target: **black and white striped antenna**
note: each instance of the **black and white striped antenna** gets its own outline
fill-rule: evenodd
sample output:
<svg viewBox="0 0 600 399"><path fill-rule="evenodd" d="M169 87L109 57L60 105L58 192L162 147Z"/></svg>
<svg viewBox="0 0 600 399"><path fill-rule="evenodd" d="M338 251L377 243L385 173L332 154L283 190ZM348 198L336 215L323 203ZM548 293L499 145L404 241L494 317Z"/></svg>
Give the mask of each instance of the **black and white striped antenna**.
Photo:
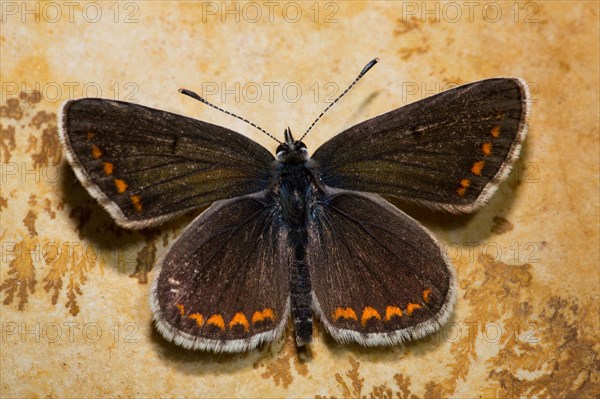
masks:
<svg viewBox="0 0 600 399"><path fill-rule="evenodd" d="M309 127L299 140L300 142L304 138L313 127L329 109L343 97L362 77L379 61L379 58L375 58L368 63L362 70L353 82L349 86L346 90L339 95L331 104L325 108Z"/></svg>
<svg viewBox="0 0 600 399"><path fill-rule="evenodd" d="M261 127L238 115L228 111L215 105L211 103L207 100L197 94L196 93L186 89L179 89L179 92L195 99L218 110L236 118L250 125L264 133L276 141L280 144L284 143L277 139L271 134Z"/></svg>

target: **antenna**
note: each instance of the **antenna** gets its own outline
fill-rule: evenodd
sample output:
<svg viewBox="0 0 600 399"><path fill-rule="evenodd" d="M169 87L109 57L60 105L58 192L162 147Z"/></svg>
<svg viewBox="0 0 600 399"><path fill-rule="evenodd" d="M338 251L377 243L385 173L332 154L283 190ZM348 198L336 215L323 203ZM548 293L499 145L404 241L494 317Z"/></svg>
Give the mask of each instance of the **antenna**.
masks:
<svg viewBox="0 0 600 399"><path fill-rule="evenodd" d="M267 132L267 131L246 119L239 116L235 114L221 108L211 103L194 92L186 89L179 89L179 92L190 97L195 99L211 107L223 112L240 120L250 125L264 133L276 141L280 144L284 144L277 139L271 134Z"/></svg>
<svg viewBox="0 0 600 399"><path fill-rule="evenodd" d="M354 81L349 85L347 89L343 92L330 104L325 109L314 121L309 127L299 140L300 142L304 138L322 116L336 103L364 76L379 60L379 58L375 58L368 63L361 71Z"/></svg>

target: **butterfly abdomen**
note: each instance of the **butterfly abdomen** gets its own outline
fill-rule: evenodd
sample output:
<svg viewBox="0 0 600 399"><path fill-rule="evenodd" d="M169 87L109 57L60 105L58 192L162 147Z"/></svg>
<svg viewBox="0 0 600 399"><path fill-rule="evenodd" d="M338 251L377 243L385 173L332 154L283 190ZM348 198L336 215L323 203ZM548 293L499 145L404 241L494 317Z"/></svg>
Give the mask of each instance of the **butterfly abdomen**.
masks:
<svg viewBox="0 0 600 399"><path fill-rule="evenodd" d="M312 341L312 320L311 297L311 285L308 266L304 259L304 254L301 259L296 258L292 266L290 276L291 303L292 309L291 315L293 319L296 341L298 346L306 345Z"/></svg>

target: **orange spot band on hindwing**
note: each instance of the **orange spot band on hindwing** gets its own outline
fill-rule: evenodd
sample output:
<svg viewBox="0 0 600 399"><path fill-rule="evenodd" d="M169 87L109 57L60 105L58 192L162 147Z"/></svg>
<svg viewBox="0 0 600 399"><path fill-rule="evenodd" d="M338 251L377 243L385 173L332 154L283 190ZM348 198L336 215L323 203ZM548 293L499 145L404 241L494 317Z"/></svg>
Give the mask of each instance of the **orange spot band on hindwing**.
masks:
<svg viewBox="0 0 600 399"><path fill-rule="evenodd" d="M411 316L414 311L423 307L419 304L415 303L410 303L407 305L406 312L409 315L407 316Z"/></svg>
<svg viewBox="0 0 600 399"><path fill-rule="evenodd" d="M248 332L249 330L249 324L247 319L243 313L241 312L237 312L231 320L229 324L230 329L234 326L238 324L243 326L245 331Z"/></svg>
<svg viewBox="0 0 600 399"><path fill-rule="evenodd" d="M489 142L487 142L482 144L481 149L484 155L487 156L491 155L492 151L492 144Z"/></svg>
<svg viewBox="0 0 600 399"><path fill-rule="evenodd" d="M490 133L494 138L498 138L500 136L501 128L498 124L497 126L495 126L491 129Z"/></svg>
<svg viewBox="0 0 600 399"><path fill-rule="evenodd" d="M115 179L114 182L118 192L121 193L123 193L127 190L128 186L126 182L124 180L120 179Z"/></svg>
<svg viewBox="0 0 600 399"><path fill-rule="evenodd" d="M86 136L88 141L91 141L95 136L96 135L92 132L88 132Z"/></svg>
<svg viewBox="0 0 600 399"><path fill-rule="evenodd" d="M482 159L481 161L475 162L472 167L471 170L471 171L474 175L481 176L481 173L485 163Z"/></svg>
<svg viewBox="0 0 600 399"><path fill-rule="evenodd" d="M381 317L379 313L374 308L370 307L365 307L362 314L361 320L361 324L366 327L366 323L369 319L374 318L381 320Z"/></svg>
<svg viewBox="0 0 600 399"><path fill-rule="evenodd" d="M201 313L193 313L187 318L195 320L198 327L202 327L204 324L204 319Z"/></svg>
<svg viewBox="0 0 600 399"><path fill-rule="evenodd" d="M184 316L185 311L184 306L184 305L180 303L176 303L176 306L179 310L181 314L181 316Z"/></svg>
<svg viewBox="0 0 600 399"><path fill-rule="evenodd" d="M225 330L225 324L223 318L220 314L214 314L207 320L206 325L211 324L219 328L223 331Z"/></svg>
<svg viewBox="0 0 600 399"><path fill-rule="evenodd" d="M141 196L139 195L132 195L131 194L130 199L135 208L136 212L141 212L143 208L142 207L141 200Z"/></svg>
<svg viewBox="0 0 600 399"><path fill-rule="evenodd" d="M261 322L267 319L274 321L275 319L274 313L272 309L270 308L266 308L261 311L256 311L253 313L252 320L251 318L252 323L256 323Z"/></svg>
<svg viewBox="0 0 600 399"><path fill-rule="evenodd" d="M113 173L114 169L114 164L113 164L110 162L103 162L103 168L105 175L109 176L110 175Z"/></svg>
<svg viewBox="0 0 600 399"><path fill-rule="evenodd" d="M430 298L432 291L431 289L427 289L423 291L423 299L425 303L427 303L429 302L431 298Z"/></svg>
<svg viewBox="0 0 600 399"><path fill-rule="evenodd" d="M352 320L358 321L357 315L353 309L349 307L344 308L340 307L337 307L333 314L333 320L336 321L341 318L350 319L354 319Z"/></svg>
<svg viewBox="0 0 600 399"><path fill-rule="evenodd" d="M388 321L393 317L396 316L401 317L402 315L402 311L399 307L393 306L388 306L387 305L386 310L385 320Z"/></svg>
<svg viewBox="0 0 600 399"><path fill-rule="evenodd" d="M102 156L102 152L98 146L94 145L92 145L92 148L91 153L93 157L93 158L98 159Z"/></svg>

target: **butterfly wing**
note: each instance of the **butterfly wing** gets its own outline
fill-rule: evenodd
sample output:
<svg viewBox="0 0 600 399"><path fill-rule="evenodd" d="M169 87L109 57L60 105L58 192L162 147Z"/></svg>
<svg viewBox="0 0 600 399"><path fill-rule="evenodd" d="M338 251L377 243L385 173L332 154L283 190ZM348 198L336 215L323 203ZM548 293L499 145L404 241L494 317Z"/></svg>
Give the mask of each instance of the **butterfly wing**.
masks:
<svg viewBox="0 0 600 399"><path fill-rule="evenodd" d="M316 150L312 158L317 163L321 181L330 187L391 195L418 202L431 207L458 213L471 212L482 206L492 195L501 181L506 178L520 151L521 144L525 137L529 95L525 83L518 79L497 78L477 82L461 86L397 109L359 124L339 134Z"/></svg>
<svg viewBox="0 0 600 399"><path fill-rule="evenodd" d="M313 290L313 307L327 330L336 340L343 343L354 342L367 346L396 344L407 340L420 338L439 329L449 319L454 305L456 286L454 270L441 248L432 235L417 222L378 195L340 190L327 190L324 198L317 202L313 207L307 228L308 235L307 256Z"/></svg>
<svg viewBox="0 0 600 399"><path fill-rule="evenodd" d="M67 151L67 157L79 179L90 193L103 205L120 226L131 228L142 228L159 223L185 211L223 199L254 193L264 189L268 183L270 164L275 159L266 149L246 137L225 128L164 111L124 102L99 99L82 99L67 102L63 109L61 139Z"/></svg>
<svg viewBox="0 0 600 399"><path fill-rule="evenodd" d="M210 350L218 352L237 352L252 349L261 343L275 340L284 329L289 313L289 268L294 256L287 244L287 231L281 221L280 211L274 203L272 197L261 193L217 202L200 215L179 237L158 265L151 291L150 302L157 328L165 338L187 348Z"/></svg>

